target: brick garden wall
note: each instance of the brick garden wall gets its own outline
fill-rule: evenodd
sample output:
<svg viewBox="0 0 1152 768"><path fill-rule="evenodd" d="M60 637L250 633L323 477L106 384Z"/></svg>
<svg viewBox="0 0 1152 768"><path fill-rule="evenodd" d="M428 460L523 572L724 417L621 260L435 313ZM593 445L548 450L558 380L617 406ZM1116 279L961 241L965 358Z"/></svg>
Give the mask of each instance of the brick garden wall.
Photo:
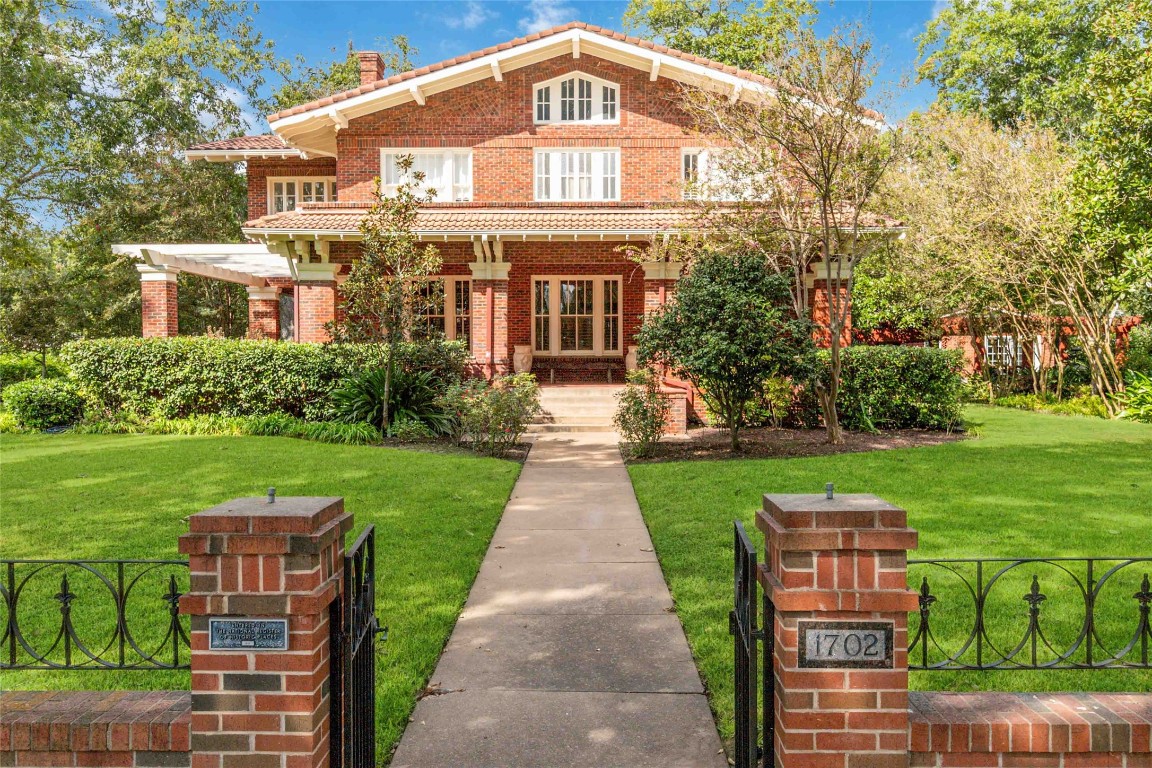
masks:
<svg viewBox="0 0 1152 768"><path fill-rule="evenodd" d="M99 766L146 767L191 766L190 718L191 700L187 691L65 691L55 692L9 691L3 694L0 709L0 766L73 766L84 768Z"/></svg>

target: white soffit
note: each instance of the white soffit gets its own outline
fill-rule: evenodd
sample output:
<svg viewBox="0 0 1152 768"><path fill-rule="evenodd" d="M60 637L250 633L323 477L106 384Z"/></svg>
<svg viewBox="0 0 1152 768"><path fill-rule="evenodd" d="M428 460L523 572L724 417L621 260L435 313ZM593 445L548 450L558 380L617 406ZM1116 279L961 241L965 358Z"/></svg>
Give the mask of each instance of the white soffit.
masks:
<svg viewBox="0 0 1152 768"><path fill-rule="evenodd" d="M263 244L114 244L111 252L154 267L168 267L181 271L223 281L252 286L264 286L268 278L292 278L292 267L287 257Z"/></svg>
<svg viewBox="0 0 1152 768"><path fill-rule="evenodd" d="M328 155L335 155L337 126L331 113L336 111L342 120L352 119L381 110L416 101L415 92L424 98L492 77L498 69L502 74L559 56L572 56L574 42L579 41L580 51L648 73L656 69L658 76L693 86L726 93L743 93L747 98L754 94L771 93L772 89L761 81L717 69L584 29L571 29L566 31L435 71L344 100L270 122L271 129L292 146L305 151Z"/></svg>

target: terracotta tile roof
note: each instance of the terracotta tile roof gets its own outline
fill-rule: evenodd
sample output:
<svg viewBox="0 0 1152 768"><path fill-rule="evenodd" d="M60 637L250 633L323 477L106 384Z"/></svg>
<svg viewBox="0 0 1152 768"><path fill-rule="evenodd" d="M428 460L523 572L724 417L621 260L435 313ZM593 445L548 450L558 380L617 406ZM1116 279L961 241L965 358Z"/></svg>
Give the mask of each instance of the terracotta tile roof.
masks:
<svg viewBox="0 0 1152 768"><path fill-rule="evenodd" d="M280 137L273 134L260 134L262 135L243 136L203 143L191 146L187 150L198 151L227 150L280 150L291 149Z"/></svg>
<svg viewBox="0 0 1152 768"><path fill-rule="evenodd" d="M498 210L479 208L429 208L421 211L417 219L417 230L425 232L448 232L460 234L498 232L653 232L673 230L690 222L692 214L690 210L650 209L546 209ZM245 229L356 231L365 211L333 211L280 212L247 222Z"/></svg>
<svg viewBox="0 0 1152 768"><path fill-rule="evenodd" d="M581 29L662 54L771 86L775 83L764 76L635 37L584 22L574 21L443 61L398 74L381 80L284 110L268 116L270 122L333 104L395 84L510 49L573 29Z"/></svg>

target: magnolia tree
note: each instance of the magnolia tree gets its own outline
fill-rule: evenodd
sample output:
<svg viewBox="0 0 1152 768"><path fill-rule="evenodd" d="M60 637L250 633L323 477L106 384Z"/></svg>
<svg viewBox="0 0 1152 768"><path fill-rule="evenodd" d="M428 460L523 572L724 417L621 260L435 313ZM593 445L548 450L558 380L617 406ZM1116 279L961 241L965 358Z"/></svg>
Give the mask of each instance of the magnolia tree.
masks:
<svg viewBox="0 0 1152 768"><path fill-rule="evenodd" d="M869 212L879 184L894 160L899 133L888 130L879 114L865 107L878 69L869 43L856 28L838 29L824 39L807 27L799 29L786 47L767 52L763 68L780 86L767 93L719 94L694 89L686 91L685 102L696 123L715 145L691 190L700 201L707 228L740 252L759 252L775 270L789 278L794 313L799 317L813 319L829 346L829 367L813 377L830 443L843 443L836 403L841 369L841 351L850 323L849 300L856 263L881 241L880 219ZM813 277L827 285L827 315L812 317L808 281Z"/></svg>
<svg viewBox="0 0 1152 768"><path fill-rule="evenodd" d="M389 408L395 369L395 347L410 337L420 319L437 302L437 293L431 289L434 276L441 270L442 260L434 245L420 243L414 232L418 209L433 199L433 193L422 191L424 173L412 171L413 159L410 155L397 160L398 171L406 181L397 187L395 194L387 197L381 193L379 177L375 180L374 202L360 225L363 241L361 258L353 265L350 275L341 288L344 298L344 318L329 325L333 337L339 340L375 344L380 351L380 364L385 369L382 422L386 427L390 422Z"/></svg>

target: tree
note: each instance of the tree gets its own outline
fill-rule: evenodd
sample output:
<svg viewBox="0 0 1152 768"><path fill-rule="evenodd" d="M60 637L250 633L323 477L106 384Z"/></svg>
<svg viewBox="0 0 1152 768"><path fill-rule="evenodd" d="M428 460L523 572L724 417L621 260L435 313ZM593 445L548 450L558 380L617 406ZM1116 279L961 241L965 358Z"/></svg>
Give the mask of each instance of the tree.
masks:
<svg viewBox="0 0 1152 768"><path fill-rule="evenodd" d="M48 248L35 253L0 271L0 347L32 351L40 356L43 373L47 375L47 356L50 351L73 337L70 320L76 309L71 289L74 282L65 265L54 261Z"/></svg>
<svg viewBox="0 0 1152 768"><path fill-rule="evenodd" d="M626 29L675 49L755 72L763 72L765 61L784 44L785 40L814 17L815 9L810 0L631 0L622 20Z"/></svg>
<svg viewBox="0 0 1152 768"><path fill-rule="evenodd" d="M360 225L363 241L360 259L353 264L349 278L341 285L344 296L343 318L329 325L333 337L341 340L373 344L378 347L380 364L386 369L383 398L382 429L390 424L389 404L395 368L395 346L409 338L420 316L425 314L435 300L431 283L443 264L435 245L420 243L414 231L418 209L434 200L434 191L420 190L424 180L423 172L412 171L414 158L410 155L397 159L398 173L407 180L399 186L393 196L383 196L378 177L375 182L374 201Z"/></svg>
<svg viewBox="0 0 1152 768"><path fill-rule="evenodd" d="M668 366L700 391L707 405L728 427L733 452L739 448L739 432L744 423L748 405L763 395L765 384L772 377L805 377L810 370L814 348L809 323L793 315L788 281L772 271L758 253L735 253L708 252L700 255L679 283L672 300L646 319L638 335L638 355L641 362Z"/></svg>
<svg viewBox="0 0 1152 768"><path fill-rule="evenodd" d="M880 182L894 160L900 134L886 129L878 113L865 107L877 68L869 43L856 28L846 28L820 39L811 29L800 29L789 46L768 56L765 68L781 86L765 96L736 100L702 90L688 90L685 104L699 127L717 147L709 177L703 180L703 222L739 251L753 249L790 280L795 315L810 318L808 275L825 282L828 299L826 314L817 324L829 347L829 368L814 381L830 443L843 443L836 403L841 367L841 350L848 327L855 266L881 240L873 235L882 228L869 210Z"/></svg>

